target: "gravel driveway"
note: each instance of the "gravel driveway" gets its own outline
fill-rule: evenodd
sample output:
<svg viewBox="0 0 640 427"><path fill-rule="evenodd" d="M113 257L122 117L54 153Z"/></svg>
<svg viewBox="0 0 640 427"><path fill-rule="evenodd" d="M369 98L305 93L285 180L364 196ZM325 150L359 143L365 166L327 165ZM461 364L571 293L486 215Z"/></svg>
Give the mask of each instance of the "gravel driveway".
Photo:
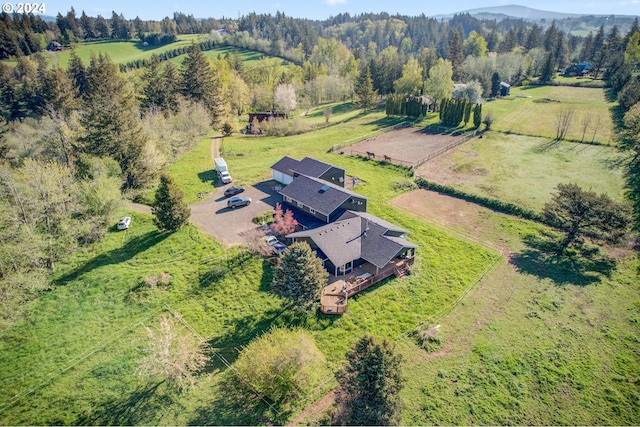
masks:
<svg viewBox="0 0 640 427"><path fill-rule="evenodd" d="M283 198L273 188L278 184L274 181L266 181L250 186L245 186L245 190L240 196L249 196L253 200L249 206L233 209L227 208L227 199L222 192L230 185L216 187L215 192L209 195L206 199L191 205L191 215L190 220L208 234L229 246L245 243L241 234L257 227L251 220L259 214L265 211L274 209L276 203L280 202Z"/></svg>

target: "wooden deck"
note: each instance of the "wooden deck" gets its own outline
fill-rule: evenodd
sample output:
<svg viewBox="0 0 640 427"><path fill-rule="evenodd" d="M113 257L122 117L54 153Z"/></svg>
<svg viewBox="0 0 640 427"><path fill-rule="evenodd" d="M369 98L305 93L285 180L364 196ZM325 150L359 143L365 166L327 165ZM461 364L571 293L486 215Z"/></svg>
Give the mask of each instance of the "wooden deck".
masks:
<svg viewBox="0 0 640 427"><path fill-rule="evenodd" d="M410 258L394 259L376 274L372 274L370 271L375 271L375 266L373 269L365 267L359 271L365 271L359 275L351 274L347 280L339 279L333 281L323 289L321 299L321 305L320 310L326 314L341 314L346 312L347 306L348 298L393 275L397 277L401 277L407 274L414 261L413 257Z"/></svg>

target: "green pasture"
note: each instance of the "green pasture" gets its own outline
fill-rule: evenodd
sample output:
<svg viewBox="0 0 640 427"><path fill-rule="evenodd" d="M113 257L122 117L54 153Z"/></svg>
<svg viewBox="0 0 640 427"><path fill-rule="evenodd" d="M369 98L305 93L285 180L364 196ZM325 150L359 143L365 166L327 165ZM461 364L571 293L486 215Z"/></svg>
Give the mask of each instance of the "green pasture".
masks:
<svg viewBox="0 0 640 427"><path fill-rule="evenodd" d="M228 384L240 381L220 359L233 363L243 345L273 326L304 326L311 331L333 370L339 367L349 346L365 333L393 339L404 357L407 385L401 396L405 407L401 424L633 424L638 418L638 311L637 262L618 254L617 269L608 265L571 266L543 258L534 243L541 226L493 212L483 216L489 243L495 238L509 243L511 264L496 253L386 203L400 193L392 183L414 179L410 170L328 151L330 147L401 121L377 112L367 114L338 105L331 125L302 135L286 137L224 137L223 154L236 181L248 184L270 179L270 166L286 154L298 158L311 156L339 166L363 182L353 189L369 198L370 212L409 230L409 239L420 246L411 276L387 281L349 300L349 310L344 316L293 316L283 301L270 293L271 265L239 247L226 248L190 225L171 235L159 233L148 215L134 213L131 228L125 232L110 231L104 239L57 264L53 287L27 308L28 315L0 334L0 423L4 425L149 425L252 425L286 421L336 385L331 376L311 395L293 405L292 413L275 414L251 395L240 401L228 393ZM168 308L175 310L218 352L192 389L180 395L168 388L161 378L140 377L136 370L148 342L143 325L153 325ZM454 157L483 159L489 152L507 151L501 163L520 157L534 163L535 153L547 161L556 157L571 159L556 164L556 169L583 155L586 168L610 158L599 152L575 152L567 147L541 147L541 140L512 135L505 139L488 132L484 137L460 148ZM206 138L168 170L191 202L197 192L211 190L210 138ZM416 325L442 324L440 355L430 355L417 347L411 333ZM144 279L166 273L172 278L167 286L144 286ZM488 177L498 166L488 162L464 167L477 172L485 166ZM446 311L471 285L476 287L450 313ZM482 272L496 262L485 281L475 283ZM614 150L581 144L587 149ZM314 109L308 120L319 120ZM547 171L536 165L533 174ZM620 191L611 180L611 190ZM179 333L191 333L186 326Z"/></svg>
<svg viewBox="0 0 640 427"><path fill-rule="evenodd" d="M613 147L566 142L551 142L545 139L519 135L487 132L482 139L476 139L456 149L450 159L442 161L438 166L447 173L438 173L431 179L441 184L452 185L468 192L513 203L539 212L553 193L557 184L574 182L586 189L600 193L604 192L617 201L623 200L623 176L625 161L625 156Z"/></svg>
<svg viewBox="0 0 640 427"><path fill-rule="evenodd" d="M71 257L59 265L54 288L33 304L28 318L0 334L0 356L4 362L0 370L0 422L4 424L249 424L261 424L265 408L259 405L251 410L226 397L224 384L237 379L216 357L211 368L202 374L195 388L183 395L175 395L158 379L148 379L137 374L136 367L143 354L146 338L142 324L151 325L164 313L163 302L183 315L185 320L230 362L236 359L238 349L273 325L304 325L311 330L333 368L342 363L344 352L364 332L394 338L406 336L416 324L455 300L493 259L495 254L444 233L386 205L382 205L373 212L410 230L410 239L421 246L418 261L411 277L380 285L351 300L349 313L339 318L316 314L306 319L291 316L284 302L270 293L271 269L267 263L236 248L226 249L191 226L171 235L158 233L147 215L133 214L133 224L128 232L110 232L101 242ZM363 178L362 191L373 199L382 200L395 195L390 183L407 178L405 171L390 167L381 168L376 163L334 155L345 166ZM155 288L139 287L140 279L168 272L172 278L168 286ZM315 399L335 385L330 376ZM16 401L11 400L15 394L34 389L32 393Z"/></svg>
<svg viewBox="0 0 640 427"><path fill-rule="evenodd" d="M237 51L239 55L245 63L250 63L261 59L264 57L272 57L264 53L236 47L237 46L220 46L213 49L203 52L206 57L213 61L217 60L219 55L224 56L226 53L233 54ZM186 56L186 53L169 59L170 62L179 67ZM283 64L287 61L283 60Z"/></svg>
<svg viewBox="0 0 640 427"><path fill-rule="evenodd" d="M493 114L495 120L491 128L503 132L542 137L554 139L557 134L557 121L558 115L565 111L572 110L573 114L565 139L581 142L591 142L614 145L613 123L611 117L611 111L616 104L607 100L604 89L566 86L528 86L526 87L511 87L511 96L495 99L484 104L483 109L483 117L489 113Z"/></svg>
<svg viewBox="0 0 640 427"><path fill-rule="evenodd" d="M154 53L159 54L165 51L185 46L190 46L193 40L198 41L202 38L207 38L207 35L198 34L196 35L180 35L176 42L160 46L143 46L141 42L137 41L120 41L104 40L92 42L90 41L78 43L77 47L74 50L77 56L82 59L87 66L92 54L98 55L100 53L107 54L114 63L125 63L136 60L149 58ZM59 65L63 68L67 68L71 55L72 50L67 50L55 53L59 59Z"/></svg>

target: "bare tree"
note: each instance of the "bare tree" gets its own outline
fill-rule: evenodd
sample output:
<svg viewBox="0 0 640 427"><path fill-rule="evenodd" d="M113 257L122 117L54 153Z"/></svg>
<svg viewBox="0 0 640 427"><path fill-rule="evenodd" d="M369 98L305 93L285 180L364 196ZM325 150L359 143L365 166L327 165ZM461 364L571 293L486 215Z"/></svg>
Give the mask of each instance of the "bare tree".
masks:
<svg viewBox="0 0 640 427"><path fill-rule="evenodd" d="M586 115L584 116L583 116L581 121L582 135L581 142L584 142L585 137L586 133L587 132L592 119L591 115Z"/></svg>
<svg viewBox="0 0 640 427"><path fill-rule="evenodd" d="M601 117L598 115L597 114L595 122L592 127L593 128L592 143L595 142L595 139L601 123Z"/></svg>
<svg viewBox="0 0 640 427"><path fill-rule="evenodd" d="M205 353L205 349L197 339L191 335L180 335L176 327L179 318L172 318L164 315L160 320L158 327L154 328L145 326L148 336L147 357L141 361L138 371L138 374L162 377L179 391L183 391L195 383L195 373L204 367L208 359Z"/></svg>
<svg viewBox="0 0 640 427"><path fill-rule="evenodd" d="M556 141L564 140L569 129L572 121L573 116L575 112L575 108L561 108L556 114L555 120L556 122Z"/></svg>
<svg viewBox="0 0 640 427"><path fill-rule="evenodd" d="M323 109L323 114L325 119L325 123L329 124L329 120L332 114L332 110L330 107Z"/></svg>
<svg viewBox="0 0 640 427"><path fill-rule="evenodd" d="M267 244L264 237L264 233L259 228L255 228L243 234L245 238L245 241L251 254L267 257L274 255L273 249Z"/></svg>

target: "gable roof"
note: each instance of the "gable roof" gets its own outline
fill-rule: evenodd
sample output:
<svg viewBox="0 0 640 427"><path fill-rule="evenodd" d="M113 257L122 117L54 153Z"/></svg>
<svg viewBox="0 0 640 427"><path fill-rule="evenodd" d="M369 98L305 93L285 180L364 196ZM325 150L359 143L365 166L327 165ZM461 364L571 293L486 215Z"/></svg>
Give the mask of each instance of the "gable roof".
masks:
<svg viewBox="0 0 640 427"><path fill-rule="evenodd" d="M271 169L284 173L288 175L292 175L292 171L300 162L299 160L286 156L285 156L275 164L271 166Z"/></svg>
<svg viewBox="0 0 640 427"><path fill-rule="evenodd" d="M285 156L270 168L272 169L284 173L291 176L295 172L299 174L317 178L321 176L335 166L329 164L312 158L306 157L304 159L300 160Z"/></svg>
<svg viewBox="0 0 640 427"><path fill-rule="evenodd" d="M280 191L281 195L288 197L307 206L324 215L328 216L350 198L367 199L367 198L344 188L319 179L304 175L299 175L289 184Z"/></svg>
<svg viewBox="0 0 640 427"><path fill-rule="evenodd" d="M288 235L289 238L299 238L303 237L310 238L335 266L340 266L357 259L361 258L379 267L383 267L404 248L416 248L417 246L400 237L386 236L386 232L403 230L386 221L371 215L352 211L347 211L335 222L315 229L296 232ZM389 224L392 228L387 227Z"/></svg>

